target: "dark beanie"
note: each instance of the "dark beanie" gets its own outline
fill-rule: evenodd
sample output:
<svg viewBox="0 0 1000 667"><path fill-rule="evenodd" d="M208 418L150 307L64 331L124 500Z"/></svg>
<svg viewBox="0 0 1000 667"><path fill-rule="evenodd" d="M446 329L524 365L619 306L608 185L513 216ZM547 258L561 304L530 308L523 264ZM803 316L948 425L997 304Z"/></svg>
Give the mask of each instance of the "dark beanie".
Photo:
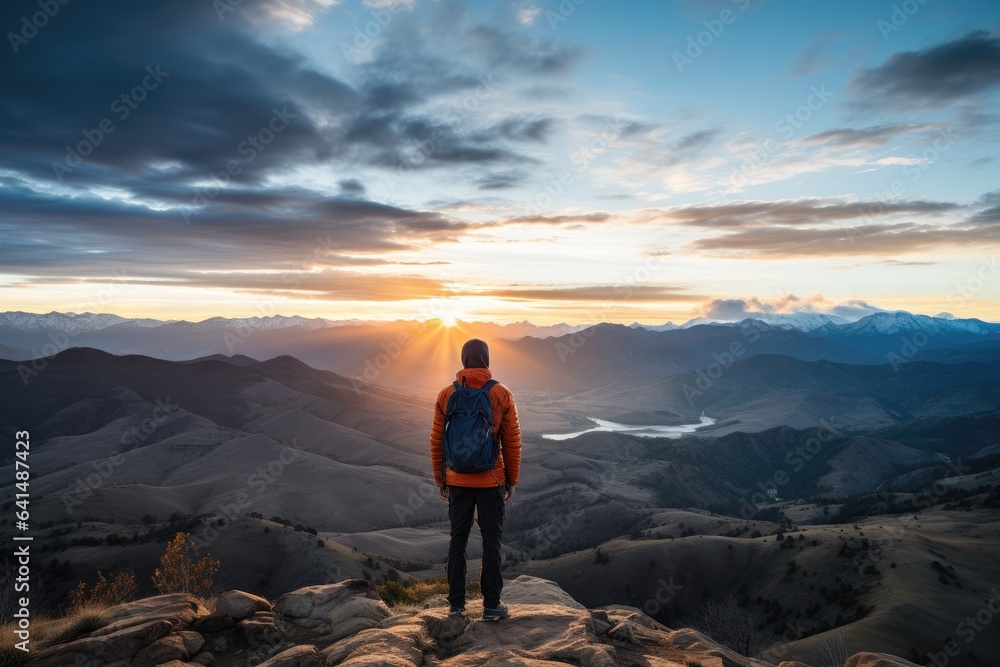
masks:
<svg viewBox="0 0 1000 667"><path fill-rule="evenodd" d="M471 339L464 344L461 353L461 360L464 368L489 368L489 350L488 346L484 341L477 339Z"/></svg>

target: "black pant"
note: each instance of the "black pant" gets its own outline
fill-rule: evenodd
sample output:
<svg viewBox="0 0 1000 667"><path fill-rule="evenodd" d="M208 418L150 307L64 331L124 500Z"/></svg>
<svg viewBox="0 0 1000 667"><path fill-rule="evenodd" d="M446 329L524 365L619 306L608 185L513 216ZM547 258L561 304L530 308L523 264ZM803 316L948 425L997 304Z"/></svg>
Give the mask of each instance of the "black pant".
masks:
<svg viewBox="0 0 1000 667"><path fill-rule="evenodd" d="M505 513L504 486L480 488L449 486L449 515L451 526L449 551L447 565L447 575L450 589L448 600L453 607L464 607L466 588L466 548L472 525L474 510L477 510L483 550L480 584L486 608L495 608L499 605L503 582L501 572L501 540Z"/></svg>

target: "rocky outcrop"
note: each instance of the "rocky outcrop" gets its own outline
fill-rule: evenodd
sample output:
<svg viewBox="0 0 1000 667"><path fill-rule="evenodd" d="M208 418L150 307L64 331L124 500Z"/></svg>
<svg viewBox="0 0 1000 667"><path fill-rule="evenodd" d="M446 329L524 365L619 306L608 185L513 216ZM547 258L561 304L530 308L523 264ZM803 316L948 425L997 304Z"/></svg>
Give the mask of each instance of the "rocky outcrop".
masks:
<svg viewBox="0 0 1000 667"><path fill-rule="evenodd" d="M216 600L215 612L225 614L237 621L247 618L259 611L271 611L271 605L266 599L249 593L237 590L232 590L224 593Z"/></svg>
<svg viewBox="0 0 1000 667"><path fill-rule="evenodd" d="M587 610L552 581L523 576L505 583L504 598L511 615L498 622L484 622L478 616L479 608L471 601L468 615L451 614L446 598L434 595L418 607L391 612L368 581L354 580L302 588L283 595L274 603L244 591L229 591L220 596L213 613L189 595L162 595L107 609L109 625L73 641L40 648L30 663L33 667L101 666L126 667L209 667L213 665L256 664L265 667L416 667L424 664L454 667L533 667L563 665L586 667L616 667L624 664L666 667L697 663L705 667L775 667L772 663L741 655L693 629L669 629L632 606L614 605ZM879 653L859 653L848 660L845 667L917 667L905 660ZM778 667L810 667L802 662L786 661Z"/></svg>

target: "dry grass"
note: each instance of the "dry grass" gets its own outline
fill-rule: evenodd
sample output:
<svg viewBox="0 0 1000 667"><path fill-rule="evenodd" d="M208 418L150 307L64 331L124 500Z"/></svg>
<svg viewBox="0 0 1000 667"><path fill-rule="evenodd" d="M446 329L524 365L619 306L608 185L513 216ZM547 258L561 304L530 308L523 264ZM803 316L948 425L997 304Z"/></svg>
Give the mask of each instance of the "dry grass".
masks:
<svg viewBox="0 0 1000 667"><path fill-rule="evenodd" d="M106 612L106 606L92 604L72 610L66 616L54 618L44 616L32 618L30 645L31 651L27 653L16 648L16 644L19 640L14 633L17 628L16 624L11 623L0 626L0 665L20 665L31 659L40 644L46 645L69 642L107 625L110 619Z"/></svg>
<svg viewBox="0 0 1000 667"><path fill-rule="evenodd" d="M428 579L404 583L390 582L378 587L378 593L388 606L402 610L419 604L433 595L447 595L449 591L448 581L443 577L436 577ZM481 597L479 582L471 582L466 585L467 599L475 599Z"/></svg>

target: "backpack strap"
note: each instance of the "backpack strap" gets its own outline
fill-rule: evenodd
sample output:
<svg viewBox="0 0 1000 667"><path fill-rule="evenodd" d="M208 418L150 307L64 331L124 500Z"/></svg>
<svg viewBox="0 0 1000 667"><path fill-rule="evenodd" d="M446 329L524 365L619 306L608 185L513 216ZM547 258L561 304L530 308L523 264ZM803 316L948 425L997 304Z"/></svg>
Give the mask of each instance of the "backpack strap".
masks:
<svg viewBox="0 0 1000 667"><path fill-rule="evenodd" d="M491 378L484 383L481 388L482 389L488 392L494 385L499 384L497 380Z"/></svg>

